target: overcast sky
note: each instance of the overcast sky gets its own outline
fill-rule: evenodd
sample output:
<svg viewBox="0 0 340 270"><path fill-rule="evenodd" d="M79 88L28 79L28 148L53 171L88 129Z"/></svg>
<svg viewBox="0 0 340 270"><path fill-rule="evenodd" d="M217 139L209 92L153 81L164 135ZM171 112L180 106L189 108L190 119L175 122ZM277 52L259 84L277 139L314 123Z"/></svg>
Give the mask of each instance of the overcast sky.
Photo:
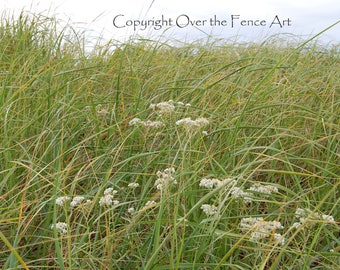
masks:
<svg viewBox="0 0 340 270"><path fill-rule="evenodd" d="M102 36L106 39L127 40L131 36L136 36L156 39L160 36L177 39L190 42L199 39L203 39L209 36L216 38L224 38L249 41L260 41L279 33L292 33L305 39L321 31L327 27L340 20L340 1L336 0L279 0L275 1L265 0L243 0L229 1L207 0L153 0L95 0L91 1L77 0L54 0L50 1L28 0L15 1L11 0L1 0L0 10L8 12L25 10L34 13L42 13L46 15L55 16L64 23L68 22L80 29L87 29L90 36ZM340 43L340 23L319 37L325 43Z"/></svg>

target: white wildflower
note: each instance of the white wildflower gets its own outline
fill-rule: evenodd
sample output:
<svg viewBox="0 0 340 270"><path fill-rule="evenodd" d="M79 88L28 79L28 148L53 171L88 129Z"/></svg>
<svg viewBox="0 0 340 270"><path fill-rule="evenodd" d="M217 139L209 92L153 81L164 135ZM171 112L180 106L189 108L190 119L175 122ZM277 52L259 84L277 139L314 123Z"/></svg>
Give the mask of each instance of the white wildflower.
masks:
<svg viewBox="0 0 340 270"><path fill-rule="evenodd" d="M335 221L333 216L323 214L322 217L321 215L322 220L332 223L336 222Z"/></svg>
<svg viewBox="0 0 340 270"><path fill-rule="evenodd" d="M299 222L295 222L294 224L293 222L292 228L297 229L300 227L301 227L302 224Z"/></svg>
<svg viewBox="0 0 340 270"><path fill-rule="evenodd" d="M310 210L311 209L306 209L298 208L295 213L296 218L298 218L300 223L302 224L304 223L314 221L312 222L322 221L332 223L334 223L334 217L329 215L321 214L321 215L317 213Z"/></svg>
<svg viewBox="0 0 340 270"><path fill-rule="evenodd" d="M139 118L133 118L133 119L129 121L129 126L142 125L143 121Z"/></svg>
<svg viewBox="0 0 340 270"><path fill-rule="evenodd" d="M222 179L222 180L214 178L208 179L210 178L205 178L201 179L199 186L202 187L210 189L215 188L219 188L223 186L229 187L235 185L236 183L236 181L230 178Z"/></svg>
<svg viewBox="0 0 340 270"><path fill-rule="evenodd" d="M85 197L81 196L77 196L75 197L74 197L70 204L71 207L75 207L82 203L85 199Z"/></svg>
<svg viewBox="0 0 340 270"><path fill-rule="evenodd" d="M134 207L131 207L127 209L127 212L132 215L133 213L134 215L135 211Z"/></svg>
<svg viewBox="0 0 340 270"><path fill-rule="evenodd" d="M274 221L266 221L265 222L263 218L253 218L249 217L251 218L243 218L240 223L240 227L243 232L251 232L250 237L251 240L258 240L269 237L271 233L278 229L283 229L283 227L280 222Z"/></svg>
<svg viewBox="0 0 340 270"><path fill-rule="evenodd" d="M272 231L276 229L281 229L285 228L281 225L281 223L277 221L267 221L266 224L267 222L267 227L271 228Z"/></svg>
<svg viewBox="0 0 340 270"><path fill-rule="evenodd" d="M58 206L62 206L68 201L71 199L69 196L60 196L62 197L58 197L55 202Z"/></svg>
<svg viewBox="0 0 340 270"><path fill-rule="evenodd" d="M202 135L204 136L208 136L208 132L204 130L203 132L202 130Z"/></svg>
<svg viewBox="0 0 340 270"><path fill-rule="evenodd" d="M241 198L247 203L252 202L253 198L252 200L252 194L244 191L241 188L237 187L232 187L231 190L231 196L234 198Z"/></svg>
<svg viewBox="0 0 340 270"><path fill-rule="evenodd" d="M153 121L147 120L146 122L142 122L142 125L146 127L153 127L158 128L164 126L164 123L161 121Z"/></svg>
<svg viewBox="0 0 340 270"><path fill-rule="evenodd" d="M242 231L248 231L252 229L257 223L265 221L264 220L264 219L260 217L256 217L254 218L251 217L247 218L242 218L240 223L240 227Z"/></svg>
<svg viewBox="0 0 340 270"><path fill-rule="evenodd" d="M155 182L155 185L158 190L162 190L165 187L170 185L168 184L172 184L176 185L177 183L176 179L173 176L175 172L175 169L173 168L168 168L163 171L158 171L156 174L158 178Z"/></svg>
<svg viewBox="0 0 340 270"><path fill-rule="evenodd" d="M93 202L92 201L88 199L89 200L85 200L87 201L83 204L87 205L89 205Z"/></svg>
<svg viewBox="0 0 340 270"><path fill-rule="evenodd" d="M161 183L160 182L158 178L155 183L156 189L161 190L163 189L163 184Z"/></svg>
<svg viewBox="0 0 340 270"><path fill-rule="evenodd" d="M117 190L113 190L113 188L107 188L104 192L104 196L100 198L99 204L101 205L99 206L104 206L109 207L107 206L115 205L119 204L119 201L115 200L113 200L114 196L118 191Z"/></svg>
<svg viewBox="0 0 340 270"><path fill-rule="evenodd" d="M318 217L314 215L316 214L311 211L312 210L307 209L297 208L296 212L295 213L296 218L307 217L310 215L311 216L313 216L317 218Z"/></svg>
<svg viewBox="0 0 340 270"><path fill-rule="evenodd" d="M112 205L113 200L113 196L111 195L106 195L102 197L101 197L99 202L100 206L107 206L107 207L111 205Z"/></svg>
<svg viewBox="0 0 340 270"><path fill-rule="evenodd" d="M283 245L285 244L285 240L284 236L280 235L282 234L277 233L276 232L273 236L275 240L278 244Z"/></svg>
<svg viewBox="0 0 340 270"><path fill-rule="evenodd" d="M301 224L308 223L306 222L311 221L311 219L300 217L300 219L299 220Z"/></svg>
<svg viewBox="0 0 340 270"><path fill-rule="evenodd" d="M214 187L216 183L217 180L218 182L221 180L215 179L210 179L204 178L202 179L201 180L199 186L202 187L210 189L214 188Z"/></svg>
<svg viewBox="0 0 340 270"><path fill-rule="evenodd" d="M119 201L117 200L113 200L113 195L109 194L111 195L106 195L102 197L101 197L99 202L100 206L104 206L109 207L107 206L115 205L119 204Z"/></svg>
<svg viewBox="0 0 340 270"><path fill-rule="evenodd" d="M214 215L218 213L218 208L216 206L207 204L203 204L201 207L201 208L206 215L211 216L209 215Z"/></svg>
<svg viewBox="0 0 340 270"><path fill-rule="evenodd" d="M145 207L146 207L156 204L156 202L152 200L153 201L150 201L146 202Z"/></svg>
<svg viewBox="0 0 340 270"><path fill-rule="evenodd" d="M139 184L135 182L134 183L130 183L129 182L128 187L133 188L139 187Z"/></svg>
<svg viewBox="0 0 340 270"><path fill-rule="evenodd" d="M251 188L250 186L249 191L253 191L266 194L270 194L274 192L276 193L278 192L278 188L274 186L268 185L263 185L259 183L254 184Z"/></svg>
<svg viewBox="0 0 340 270"><path fill-rule="evenodd" d="M206 126L210 124L209 123L208 119L204 118L199 118L195 120L197 126L198 125L200 127Z"/></svg>
<svg viewBox="0 0 340 270"><path fill-rule="evenodd" d="M193 120L189 117L190 118L186 118L176 121L176 125L184 127L188 132L192 131L196 131L201 128L205 126L209 125L209 121L205 118L199 118L195 120Z"/></svg>
<svg viewBox="0 0 340 270"><path fill-rule="evenodd" d="M137 118L133 118L133 119L129 121L129 126L141 126L153 128L153 127L157 128L165 125L164 124L164 123L160 121L150 121L152 120L142 121L141 119Z"/></svg>
<svg viewBox="0 0 340 270"><path fill-rule="evenodd" d="M104 195L110 195L108 194L114 195L118 193L118 191L117 190L113 190L113 188L108 188L104 190Z"/></svg>
<svg viewBox="0 0 340 270"><path fill-rule="evenodd" d="M179 102L175 102L172 100L170 100L168 101L157 103L152 103L149 107L149 108L154 110L157 114L161 116L167 114L169 114L175 111L176 107L176 106L185 107L189 107L192 105L188 103L186 105L185 103L180 101Z"/></svg>
<svg viewBox="0 0 340 270"><path fill-rule="evenodd" d="M174 111L175 109L174 102L172 100L168 100L170 101L157 103L155 104L151 104L149 108L155 110L159 115L168 114Z"/></svg>
<svg viewBox="0 0 340 270"><path fill-rule="evenodd" d="M199 128L204 126L209 125L209 121L205 118L197 118L196 120L192 120L191 117L186 117L188 118L179 119L181 120L176 121L176 125L179 126L183 126L190 129L193 128Z"/></svg>
<svg viewBox="0 0 340 270"><path fill-rule="evenodd" d="M50 227L52 229L56 228L56 229L59 233L63 235L67 234L67 224L64 222L58 222L54 225L53 223Z"/></svg>
<svg viewBox="0 0 340 270"><path fill-rule="evenodd" d="M231 178L227 178L225 179L219 180L221 181L217 183L217 187L224 186L226 186L226 188L234 187L236 184L237 183L236 180L235 180Z"/></svg>
<svg viewBox="0 0 340 270"><path fill-rule="evenodd" d="M113 200L112 203L114 205L118 205L120 202L117 200Z"/></svg>

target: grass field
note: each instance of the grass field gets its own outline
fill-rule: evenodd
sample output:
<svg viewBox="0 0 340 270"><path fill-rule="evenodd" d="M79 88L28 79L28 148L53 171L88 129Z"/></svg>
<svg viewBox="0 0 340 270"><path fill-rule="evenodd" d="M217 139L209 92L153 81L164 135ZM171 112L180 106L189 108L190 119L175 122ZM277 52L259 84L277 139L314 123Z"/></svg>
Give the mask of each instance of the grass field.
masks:
<svg viewBox="0 0 340 270"><path fill-rule="evenodd" d="M96 46L91 53L84 51L84 38L69 27L57 32L57 20L37 15L33 17L22 16L17 20L2 16L0 29L0 266L4 269L250 269L339 269L340 261L339 162L340 108L339 48L322 49L313 40L297 45L273 39L260 44L233 44L217 42L171 46L167 43L145 40Z"/></svg>

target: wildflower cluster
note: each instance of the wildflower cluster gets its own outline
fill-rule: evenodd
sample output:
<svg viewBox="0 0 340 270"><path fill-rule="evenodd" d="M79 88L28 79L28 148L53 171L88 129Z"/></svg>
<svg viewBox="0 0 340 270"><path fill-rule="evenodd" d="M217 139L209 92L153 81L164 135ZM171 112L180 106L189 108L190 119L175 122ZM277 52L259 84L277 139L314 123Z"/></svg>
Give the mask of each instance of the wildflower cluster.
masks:
<svg viewBox="0 0 340 270"><path fill-rule="evenodd" d="M244 191L243 190L242 188L236 186L237 182L237 181L231 178L222 179L222 180L214 178L208 179L210 178L202 178L200 182L199 186L202 187L210 189L219 188L224 186L231 196L233 198L238 199L236 198L241 198L247 203L252 201L252 197L251 199L252 194Z"/></svg>
<svg viewBox="0 0 340 270"><path fill-rule="evenodd" d="M208 179L210 178L202 178L198 186L210 189L219 188L224 186L225 188L229 193L232 198L237 199L243 199L244 203L248 203L252 202L255 197L254 196L253 192L255 192L267 195L278 191L277 187L276 187L269 185L263 185L259 183L256 183L250 187L251 188L245 190L240 187L236 186L237 185L237 181L231 178L222 179L222 180L214 178Z"/></svg>
<svg viewBox="0 0 340 270"><path fill-rule="evenodd" d="M161 116L164 115L169 114L175 111L176 105L179 106L191 107L191 104L185 104L182 102L174 102L173 100L169 100L169 101L157 103L156 104L152 103L149 108L154 110L157 114Z"/></svg>
<svg viewBox="0 0 340 270"><path fill-rule="evenodd" d="M251 186L248 190L260 193L267 194L277 193L278 192L278 188L274 186L268 185L263 185L259 183L255 183L255 184Z"/></svg>
<svg viewBox="0 0 340 270"><path fill-rule="evenodd" d="M201 207L202 211L207 215L210 216L214 215L218 213L218 209L217 206L214 205L204 204Z"/></svg>
<svg viewBox="0 0 340 270"><path fill-rule="evenodd" d="M163 171L158 171L156 174L158 178L155 182L155 185L158 190L163 190L163 189L171 184L172 184L176 185L177 183L176 179L173 176L175 172L175 169L173 168L168 168Z"/></svg>
<svg viewBox="0 0 340 270"><path fill-rule="evenodd" d="M209 125L209 123L208 119L204 118L197 118L196 120L192 120L189 116L188 118L181 119L177 121L176 120L176 125L179 126L183 127L187 132L195 132L204 127L208 125Z"/></svg>
<svg viewBox="0 0 340 270"><path fill-rule="evenodd" d="M68 201L71 201L70 203L70 207L73 208L84 206L91 204L92 202L91 200L87 199L83 196L77 196L73 197L72 201L70 196L63 196L56 198L55 203L58 206L65 206ZM67 233L67 229L68 225L64 222L58 222L54 225L53 223L50 227L52 229L56 228L55 229L62 235L64 235Z"/></svg>
<svg viewBox="0 0 340 270"><path fill-rule="evenodd" d="M83 196L77 196L75 197L74 197L70 204L71 207L76 207L80 205L86 205L91 204L92 201L90 200L85 200L85 197Z"/></svg>
<svg viewBox="0 0 340 270"><path fill-rule="evenodd" d="M249 202L251 202L255 197L254 191L256 193L260 193L257 195L269 195L273 193L277 193L279 191L277 187L270 185L263 185L259 183L254 183L249 189L246 189L245 193L244 191L240 191L242 197L247 198L245 199ZM232 193L234 197L236 192L237 195L239 192L237 191Z"/></svg>
<svg viewBox="0 0 340 270"><path fill-rule="evenodd" d="M129 214L133 215L135 212L135 208L133 207L131 207L127 209L128 214Z"/></svg>
<svg viewBox="0 0 340 270"><path fill-rule="evenodd" d="M304 224L320 222L335 223L334 218L333 216L322 214L321 215L308 209L306 209L298 208L295 213L295 217L300 220L298 221L300 222L296 222L293 224L293 228L298 228L302 225Z"/></svg>
<svg viewBox="0 0 340 270"><path fill-rule="evenodd" d="M99 201L99 205L108 207L112 205L116 205L120 203L119 202L118 200L113 200L114 196L118 191L117 190L113 190L113 188L107 188L104 192L104 196L101 197Z"/></svg>
<svg viewBox="0 0 340 270"><path fill-rule="evenodd" d="M144 121L139 118L134 118L129 122L129 126L142 126L152 128L158 128L164 126L164 123L161 121L152 121L150 120Z"/></svg>
<svg viewBox="0 0 340 270"><path fill-rule="evenodd" d="M129 183L128 186L130 188L135 188L139 187L139 184L134 182L133 183Z"/></svg>
<svg viewBox="0 0 340 270"><path fill-rule="evenodd" d="M89 204L93 201L89 200L86 200L84 196L75 196L72 200L70 204L70 206L74 208L75 207L86 204ZM56 205L60 206L64 206L66 203L67 202L71 200L71 197L67 196L60 196L62 197L58 197L55 201Z"/></svg>
<svg viewBox="0 0 340 270"><path fill-rule="evenodd" d="M221 179L211 178L213 179L206 178L202 178L204 179L201 179L199 186L202 187L210 189L217 188L219 188L223 186L231 186L236 185L236 181L230 178L219 180Z"/></svg>
<svg viewBox="0 0 340 270"><path fill-rule="evenodd" d="M148 108L151 109L159 116L163 116L168 115L176 111L176 107L191 107L191 103L176 102L172 100L156 103L152 103ZM189 117L181 119L175 122L175 124L182 127L191 134L195 133L203 127L209 125L208 119L202 117L195 120L193 120ZM141 126L149 128L157 128L161 127L165 125L163 121L153 121L149 120L145 121L138 118L134 118L129 121L129 126ZM209 133L206 131L202 131L202 134L206 136Z"/></svg>
<svg viewBox="0 0 340 270"><path fill-rule="evenodd" d="M67 233L67 224L64 222L58 222L54 225L53 223L50 227L51 229L55 229L54 228L62 235L68 234Z"/></svg>
<svg viewBox="0 0 340 270"><path fill-rule="evenodd" d="M237 198L244 199L242 200L246 203L249 203L253 201L252 194L243 190L242 188L234 186L230 190L231 197L235 199L239 199Z"/></svg>
<svg viewBox="0 0 340 270"><path fill-rule="evenodd" d="M250 232L250 239L253 241L258 241L258 240L267 238L273 235L274 239L281 244L284 244L284 239L282 235L274 232L278 229L282 229L284 228L279 221L265 221L263 218L259 217L253 218L251 217L247 218L242 218L239 225L242 232L246 232L246 233Z"/></svg>
<svg viewBox="0 0 340 270"><path fill-rule="evenodd" d="M220 179L216 178L202 178L200 181L199 186L204 188L211 189L220 189L219 196L223 196L226 194L234 199L242 199L246 203L252 202L255 198L256 193L259 193L265 195L271 194L278 191L277 187L270 185L263 185L259 183L255 183L247 189L243 189L242 187L238 186L238 180L231 178ZM285 241L284 237L280 234L275 231L279 229L284 229L280 222L276 221L266 221L262 218L258 217L254 218L250 217L241 219L239 226L242 232L250 232L250 238L252 241L256 241L267 238L271 239L276 243L283 245ZM218 213L218 206L214 205L207 204L203 204L201 207L202 211L208 216L212 216Z"/></svg>
<svg viewBox="0 0 340 270"><path fill-rule="evenodd" d="M57 204L55 205L62 206L68 201L71 199L69 196L60 196L62 197L58 197L55 202Z"/></svg>
<svg viewBox="0 0 340 270"><path fill-rule="evenodd" d="M69 202L70 209L81 206L85 206L93 202L84 196L74 196L73 198L69 196L62 196L55 199L55 204L59 206L65 206ZM105 189L102 196L99 199L98 204L102 207L107 207L119 205L120 201L116 199L118 191L111 187ZM176 172L174 168L169 168L162 171L158 171L157 174L158 178L158 182L157 187L160 188L171 183L176 184L177 182L172 175ZM49 228L55 228L61 234L67 234L67 224L63 222L58 222L55 226L53 225ZM126 209L126 213L131 216L137 213L142 210L136 210L134 206L130 204ZM149 200L151 201L147 201L142 209L146 209L157 203L153 200ZM136 182L132 182L127 185L128 188L133 189L139 187L139 184Z"/></svg>
<svg viewBox="0 0 340 270"><path fill-rule="evenodd" d="M154 110L160 115L167 114L173 112L174 112L175 108L174 103L172 100L167 101L169 102L162 102L155 104L151 104L149 108Z"/></svg>
<svg viewBox="0 0 340 270"><path fill-rule="evenodd" d="M75 197L74 197L70 204L71 207L75 207L80 204L85 200L85 197L81 196L77 196Z"/></svg>

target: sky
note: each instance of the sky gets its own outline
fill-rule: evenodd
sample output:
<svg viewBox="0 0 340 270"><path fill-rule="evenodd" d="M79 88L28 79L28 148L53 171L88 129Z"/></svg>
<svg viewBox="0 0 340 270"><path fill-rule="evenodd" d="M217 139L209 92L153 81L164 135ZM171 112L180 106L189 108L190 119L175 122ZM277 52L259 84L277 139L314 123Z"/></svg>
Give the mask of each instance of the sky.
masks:
<svg viewBox="0 0 340 270"><path fill-rule="evenodd" d="M102 0L85 1L81 0L54 0L50 1L36 0L0 0L0 12L7 14L18 13L23 10L30 13L39 13L50 16L54 16L62 23L68 23L81 31L85 30L89 39L101 39L105 42L111 39L125 41L131 38L170 39L187 42L211 38L241 41L261 42L272 36L278 36L288 38L305 40L316 34L340 20L340 1L336 0L279 0L275 1L265 0L239 0L235 1L207 0ZM319 41L325 44L340 44L340 22L332 28L319 37Z"/></svg>

